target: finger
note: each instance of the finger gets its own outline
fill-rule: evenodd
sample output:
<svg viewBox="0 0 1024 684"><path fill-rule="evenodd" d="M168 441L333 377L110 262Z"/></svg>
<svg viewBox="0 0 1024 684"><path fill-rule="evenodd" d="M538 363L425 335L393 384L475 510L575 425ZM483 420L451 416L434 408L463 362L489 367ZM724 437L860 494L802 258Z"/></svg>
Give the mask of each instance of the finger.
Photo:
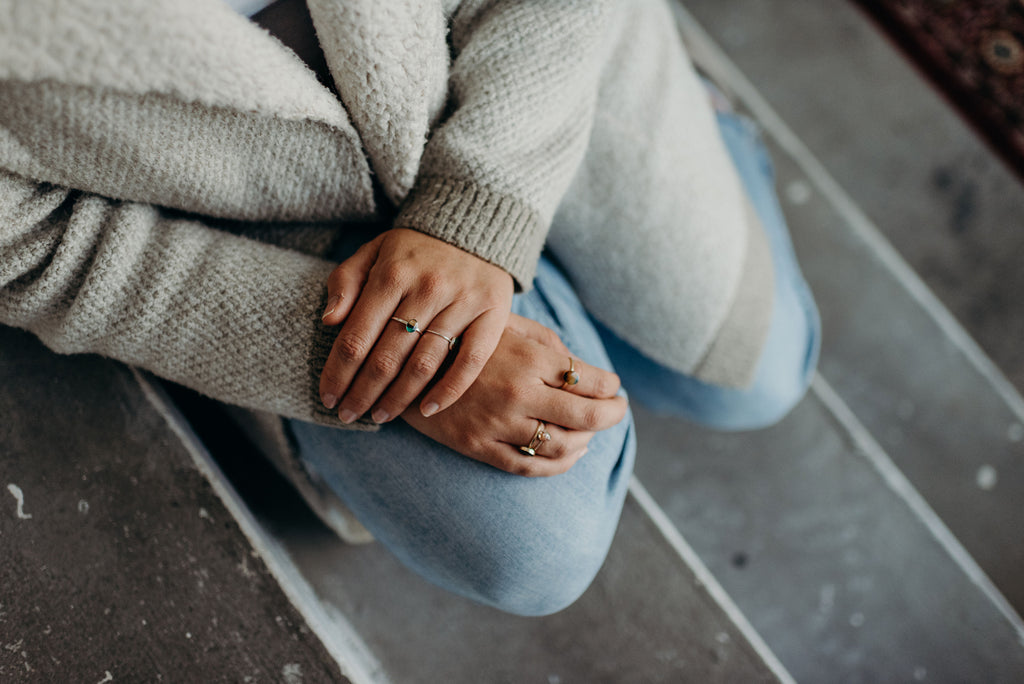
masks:
<svg viewBox="0 0 1024 684"><path fill-rule="evenodd" d="M404 300L394 316L408 322L408 324L390 319L370 354L358 371L349 388L339 404L339 415L361 415L377 404L372 416L375 422L381 423L399 415L427 384L425 380L413 394L402 394L405 404L400 406L400 401L381 403L382 398L399 379L414 376L418 379L426 376L427 381L434 376L444 360L446 354L435 349L434 353L416 350L427 350L429 343L424 344L423 335L424 324L417 319L405 317L400 313L406 309L420 311L425 309L409 306L409 300ZM428 309L427 321L431 315Z"/></svg>
<svg viewBox="0 0 1024 684"><path fill-rule="evenodd" d="M570 352L561 339L553 330L533 320L515 314L511 314L507 323L506 328L520 335L568 356Z"/></svg>
<svg viewBox="0 0 1024 684"><path fill-rule="evenodd" d="M617 374L589 364L568 353L557 362L552 356L552 363L549 371L543 381L549 386L567 391L580 396L596 398L610 398L616 396L621 386L621 380ZM570 382L575 378L576 383Z"/></svg>
<svg viewBox="0 0 1024 684"><path fill-rule="evenodd" d="M509 444L498 442L491 442L483 449L481 453L472 457L499 469L514 475L526 477L549 477L559 475L566 472L586 453L584 449L565 458L555 459L536 457L531 457L519 451L518 447Z"/></svg>
<svg viewBox="0 0 1024 684"><path fill-rule="evenodd" d="M465 326L454 321L465 320L466 316L450 306L433 319L429 325L424 327L424 331L397 378L381 395L371 414L375 422L382 423L401 415L422 392L434 378L452 351L452 345L458 341L458 337L453 331Z"/></svg>
<svg viewBox="0 0 1024 684"><path fill-rule="evenodd" d="M344 396L357 372L375 345L382 332L389 323L401 329L391 318L400 300L400 293L372 285L372 273L369 287L365 289L352 309L334 342L320 377L320 395L325 406L333 409ZM339 416L343 422L350 422L359 416L347 414L342 417L339 409Z"/></svg>
<svg viewBox="0 0 1024 684"><path fill-rule="evenodd" d="M452 405L474 382L498 345L508 316L507 312L493 309L476 318L462 334L456 357L452 365L443 376L426 394L420 405L422 413L426 418Z"/></svg>
<svg viewBox="0 0 1024 684"><path fill-rule="evenodd" d="M539 406L535 411L538 416L543 416L545 421L572 430L596 432L610 428L622 420L626 413L628 404L624 397L617 396L609 398L590 398L555 389L547 389L538 395Z"/></svg>
<svg viewBox="0 0 1024 684"><path fill-rule="evenodd" d="M401 373L421 338L423 325L409 314L401 315L408 307L406 299L399 307L393 316L388 317L383 330L368 356L358 368L348 388L339 403L339 416L344 423L367 412Z"/></svg>
<svg viewBox="0 0 1024 684"><path fill-rule="evenodd" d="M343 321L358 299L370 271L377 258L381 237L363 245L350 257L337 266L328 277L327 283L328 299L322 318L323 322L328 325L338 325Z"/></svg>
<svg viewBox="0 0 1024 684"><path fill-rule="evenodd" d="M559 426L534 419L529 419L517 424L512 435L505 440L519 451L523 456L559 460L569 458L575 460L575 456L586 449L595 432L567 430ZM543 424L541 439L537 438L538 428ZM534 453L530 454L524 447L529 447L532 443ZM542 438L547 435L547 439Z"/></svg>

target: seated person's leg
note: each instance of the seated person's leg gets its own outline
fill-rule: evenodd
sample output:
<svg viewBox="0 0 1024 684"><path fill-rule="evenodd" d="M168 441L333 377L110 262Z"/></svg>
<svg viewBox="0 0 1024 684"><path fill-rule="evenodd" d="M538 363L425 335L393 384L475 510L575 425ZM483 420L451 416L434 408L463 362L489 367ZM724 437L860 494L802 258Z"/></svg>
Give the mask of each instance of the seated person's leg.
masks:
<svg viewBox="0 0 1024 684"><path fill-rule="evenodd" d="M383 425L379 433L332 429L299 422L290 423L303 463L334 490L378 540L410 568L445 589L512 613L528 615L548 614L566 607L585 590L603 563L617 524L633 465L636 444L630 415L613 428L596 434L583 457L568 473L553 477L530 479L514 476L465 457L421 435L399 419ZM591 364L611 368L599 337L577 299L556 269L542 261L535 290L515 298L513 311L544 324L560 334L571 351Z"/></svg>
<svg viewBox="0 0 1024 684"><path fill-rule="evenodd" d="M681 415L720 429L754 429L775 423L787 414L804 395L813 375L820 345L820 321L812 296L799 269L782 212L775 194L773 173L769 157L752 123L728 112L719 112L718 117L720 131L750 199L760 218L770 244L775 274L775 290L773 318L752 386L743 390L718 387L668 369L645 357L605 327L597 324L607 350L632 398L659 412Z"/></svg>

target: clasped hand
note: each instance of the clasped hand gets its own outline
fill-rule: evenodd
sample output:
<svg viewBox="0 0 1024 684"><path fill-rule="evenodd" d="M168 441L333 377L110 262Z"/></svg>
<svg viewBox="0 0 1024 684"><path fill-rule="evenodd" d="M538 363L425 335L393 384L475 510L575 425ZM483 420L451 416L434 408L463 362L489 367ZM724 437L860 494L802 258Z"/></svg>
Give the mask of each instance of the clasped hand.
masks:
<svg viewBox="0 0 1024 684"><path fill-rule="evenodd" d="M570 361L570 353L555 333L534 321L510 314L513 286L511 277L501 269L438 239L407 229L391 229L365 245L333 271L328 280L328 305L323 318L329 326L343 323L321 376L320 391L324 405L338 410L340 420L349 423L368 411L376 422L385 422L401 415L412 427L462 454L515 474L541 476L565 472L584 454L592 435L619 422L626 415L626 399L616 396L620 381L615 374L575 360L580 383L564 387L561 378ZM531 457L518 448L530 443L542 421L550 438ZM436 378L450 351L449 339L461 340L450 367ZM422 393L418 411L410 405Z"/></svg>
<svg viewBox="0 0 1024 684"><path fill-rule="evenodd" d="M327 408L337 408L340 421L350 423L372 409L371 418L380 424L401 415L434 378L449 354L451 339L459 338L458 353L452 364L422 398L419 410L428 417L451 406L477 378L501 337L510 312L513 289L512 277L498 267L433 237L408 229L391 229L365 245L332 272L328 280L328 304L323 319L328 326L343 323L321 375L320 397Z"/></svg>

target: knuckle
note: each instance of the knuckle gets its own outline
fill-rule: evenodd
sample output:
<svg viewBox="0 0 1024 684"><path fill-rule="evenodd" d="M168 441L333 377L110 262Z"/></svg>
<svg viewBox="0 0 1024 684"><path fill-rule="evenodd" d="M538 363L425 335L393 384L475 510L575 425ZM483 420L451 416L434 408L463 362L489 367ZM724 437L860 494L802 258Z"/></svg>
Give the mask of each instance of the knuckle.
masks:
<svg viewBox="0 0 1024 684"><path fill-rule="evenodd" d="M460 449L465 449L466 452L476 455L484 453L484 441L476 430L465 428L456 430L454 435L455 443L460 445Z"/></svg>
<svg viewBox="0 0 1024 684"><path fill-rule="evenodd" d="M335 344L335 350L339 359L344 363L353 363L361 361L367 353L370 347L369 341L363 336L357 333L348 332L339 334Z"/></svg>
<svg viewBox="0 0 1024 684"><path fill-rule="evenodd" d="M490 358L490 354L479 348L479 346L468 350L459 355L461 360L465 365L469 369L477 370L482 369Z"/></svg>
<svg viewBox="0 0 1024 684"><path fill-rule="evenodd" d="M408 406L408 401L403 397L397 395L393 392L389 392L386 396L382 397L377 401L376 408L387 412L390 417L398 416L402 414Z"/></svg>
<svg viewBox="0 0 1024 684"><path fill-rule="evenodd" d="M416 380L428 380L433 377L441 362L428 354L417 354L407 365L408 370Z"/></svg>
<svg viewBox="0 0 1024 684"><path fill-rule="evenodd" d="M521 405L527 403L530 398L530 392L527 386L519 382L510 379L500 386L501 395L512 405Z"/></svg>
<svg viewBox="0 0 1024 684"><path fill-rule="evenodd" d="M445 278L440 272L430 272L420 276L417 282L417 286L423 296L428 299L433 299L443 294L446 289L446 283Z"/></svg>
<svg viewBox="0 0 1024 684"><path fill-rule="evenodd" d="M549 457L554 460L560 460L571 454L573 451L570 447L567 439L565 439L548 447Z"/></svg>
<svg viewBox="0 0 1024 684"><path fill-rule="evenodd" d="M449 404L461 397L459 387L448 381L441 381L433 388L432 392L437 392L439 396L444 403Z"/></svg>
<svg viewBox="0 0 1024 684"><path fill-rule="evenodd" d="M382 267L377 275L381 286L390 292L399 291L404 290L404 285L406 281L405 270L402 266L396 263L392 263Z"/></svg>
<svg viewBox="0 0 1024 684"><path fill-rule="evenodd" d="M346 409L350 410L359 416L363 416L369 409L371 405L371 401L363 394L351 394L346 396L342 404L338 409Z"/></svg>
<svg viewBox="0 0 1024 684"><path fill-rule="evenodd" d="M592 404L584 408L581 417L581 421L585 429L589 431L595 431L601 428L603 416L600 405Z"/></svg>
<svg viewBox="0 0 1024 684"><path fill-rule="evenodd" d="M343 385L342 378L331 365L326 365L321 374L321 388L328 389Z"/></svg>
<svg viewBox="0 0 1024 684"><path fill-rule="evenodd" d="M344 281L345 271L342 265L339 265L334 268L328 276L327 280L329 288L333 287L336 288L340 287Z"/></svg>
<svg viewBox="0 0 1024 684"><path fill-rule="evenodd" d="M373 356L368 369L371 377L376 380L384 380L392 378L398 374L402 367L402 359L395 355L394 353L381 351Z"/></svg>

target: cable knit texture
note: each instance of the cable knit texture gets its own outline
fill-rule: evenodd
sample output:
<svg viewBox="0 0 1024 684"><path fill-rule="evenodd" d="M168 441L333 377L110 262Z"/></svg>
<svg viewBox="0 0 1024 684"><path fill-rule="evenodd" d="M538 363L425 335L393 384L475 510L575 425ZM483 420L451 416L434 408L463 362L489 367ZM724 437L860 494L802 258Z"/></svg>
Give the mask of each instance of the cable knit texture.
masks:
<svg viewBox="0 0 1024 684"><path fill-rule="evenodd" d="M341 101L281 43L216 0L155 3L144 0L0 0L0 322L30 330L57 352L97 353L140 366L229 403L328 424L339 424L317 401L317 378L335 333L318 324L331 263L322 257L345 226L377 215L370 178L375 173L398 212L397 224L433 235L505 268L523 291L530 287L537 259L547 240L593 314L656 361L709 381L740 385L750 378L770 317L771 269L744 213L742 194L662 0L568 0L561 2L309 0L308 6Z"/></svg>

